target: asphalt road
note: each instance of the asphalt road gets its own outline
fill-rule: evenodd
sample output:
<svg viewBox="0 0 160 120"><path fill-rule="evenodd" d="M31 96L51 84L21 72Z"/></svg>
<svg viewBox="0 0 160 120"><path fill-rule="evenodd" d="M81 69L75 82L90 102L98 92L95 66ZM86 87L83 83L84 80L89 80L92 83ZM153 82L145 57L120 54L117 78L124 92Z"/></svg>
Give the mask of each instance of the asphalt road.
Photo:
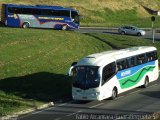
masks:
<svg viewBox="0 0 160 120"><path fill-rule="evenodd" d="M152 117L152 118L156 118L159 116L157 115L153 115L153 113L160 113L160 79L158 79L158 80L150 84L151 85L147 88L136 88L133 90L127 92L120 95L117 99L113 100L93 101L77 102L71 101L64 103L56 103L55 106L41 111L37 111L31 114L25 115L18 118L18 120L77 120L75 119L84 120L90 119L95 120L107 120L119 120L117 119L124 120L134 119L144 118L144 117L148 119Z"/></svg>
<svg viewBox="0 0 160 120"><path fill-rule="evenodd" d="M89 101L79 102L71 101L73 100L63 103L64 102L57 103L52 107L40 111L36 111L33 113L25 115L19 117L18 120L85 120L89 119L96 120L129 120L146 119L146 120L151 118L152 119L156 118L159 116L156 114L152 115L154 114L152 113L160 113L160 78L156 81L151 83L149 87L144 89L145 88L136 88L130 91L124 93L120 95L117 99L113 100L109 100L109 99L101 101ZM119 33L115 30L101 29L80 29L79 32L84 33L92 32L108 34L117 34ZM147 31L147 34L142 37L148 39L152 40L152 35L151 31ZM155 36L155 40L160 40L160 33L156 33Z"/></svg>
<svg viewBox="0 0 160 120"><path fill-rule="evenodd" d="M114 29L108 28L82 28L78 31L81 33L97 33L112 34L119 34L117 29L115 27ZM152 38L152 31L147 29L148 30L144 30L146 31L146 35L140 37L150 40L152 40L153 36ZM155 30L155 35L154 33L155 37L154 35L155 41L160 41L160 30Z"/></svg>

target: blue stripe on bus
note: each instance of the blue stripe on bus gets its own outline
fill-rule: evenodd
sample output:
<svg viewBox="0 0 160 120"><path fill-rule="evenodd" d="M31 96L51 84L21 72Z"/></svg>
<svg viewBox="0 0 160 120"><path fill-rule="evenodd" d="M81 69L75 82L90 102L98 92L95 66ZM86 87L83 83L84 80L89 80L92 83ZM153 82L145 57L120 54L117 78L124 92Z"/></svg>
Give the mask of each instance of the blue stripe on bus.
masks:
<svg viewBox="0 0 160 120"><path fill-rule="evenodd" d="M121 79L132 75L139 71L141 69L147 66L155 66L155 61L151 61L153 62L150 62L140 65L123 70L119 71L118 71L116 75L117 79Z"/></svg>

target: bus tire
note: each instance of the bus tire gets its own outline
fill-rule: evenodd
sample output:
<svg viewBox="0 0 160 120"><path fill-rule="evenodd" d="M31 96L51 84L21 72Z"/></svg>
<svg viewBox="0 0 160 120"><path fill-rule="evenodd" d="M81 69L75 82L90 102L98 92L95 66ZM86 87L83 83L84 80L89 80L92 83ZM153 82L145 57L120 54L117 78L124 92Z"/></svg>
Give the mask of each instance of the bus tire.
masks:
<svg viewBox="0 0 160 120"><path fill-rule="evenodd" d="M146 76L144 82L143 88L147 88L149 85L149 78L150 77Z"/></svg>
<svg viewBox="0 0 160 120"><path fill-rule="evenodd" d="M116 87L114 87L112 91L112 94L111 99L113 100L117 97L118 91Z"/></svg>
<svg viewBox="0 0 160 120"><path fill-rule="evenodd" d="M63 25L62 28L62 30L67 30L67 25Z"/></svg>
<svg viewBox="0 0 160 120"><path fill-rule="evenodd" d="M22 28L29 28L29 24L30 23L27 22L23 23Z"/></svg>

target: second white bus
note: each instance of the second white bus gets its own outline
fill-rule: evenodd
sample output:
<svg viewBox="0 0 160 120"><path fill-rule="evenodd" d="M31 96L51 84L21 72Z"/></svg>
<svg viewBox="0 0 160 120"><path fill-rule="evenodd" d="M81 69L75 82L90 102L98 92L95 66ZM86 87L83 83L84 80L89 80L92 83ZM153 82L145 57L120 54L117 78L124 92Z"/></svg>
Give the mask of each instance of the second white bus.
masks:
<svg viewBox="0 0 160 120"><path fill-rule="evenodd" d="M157 54L157 50L155 47L149 46L142 46L140 47L135 47L118 50L113 50L100 53L93 54L86 57L73 64L69 70L69 75L72 76L73 80L72 92L72 96L74 100L100 100L98 101L108 98L116 99L117 95L121 93L129 90L139 86L147 87L149 83L158 79L159 75L158 63Z"/></svg>

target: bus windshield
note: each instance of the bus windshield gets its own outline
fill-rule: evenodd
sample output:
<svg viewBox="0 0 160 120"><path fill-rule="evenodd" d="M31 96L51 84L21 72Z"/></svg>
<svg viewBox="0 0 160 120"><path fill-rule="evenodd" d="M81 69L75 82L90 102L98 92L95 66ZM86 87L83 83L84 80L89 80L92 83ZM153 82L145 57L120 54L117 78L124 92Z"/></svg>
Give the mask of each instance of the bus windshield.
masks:
<svg viewBox="0 0 160 120"><path fill-rule="evenodd" d="M73 22L77 23L78 25L79 23L79 16L77 12L76 11L72 11L71 17L72 17Z"/></svg>
<svg viewBox="0 0 160 120"><path fill-rule="evenodd" d="M98 68L100 67L94 66L78 66L74 68L73 71L73 79L74 81L73 86L78 88L85 89L94 88L98 87L100 83L100 79L98 73Z"/></svg>

